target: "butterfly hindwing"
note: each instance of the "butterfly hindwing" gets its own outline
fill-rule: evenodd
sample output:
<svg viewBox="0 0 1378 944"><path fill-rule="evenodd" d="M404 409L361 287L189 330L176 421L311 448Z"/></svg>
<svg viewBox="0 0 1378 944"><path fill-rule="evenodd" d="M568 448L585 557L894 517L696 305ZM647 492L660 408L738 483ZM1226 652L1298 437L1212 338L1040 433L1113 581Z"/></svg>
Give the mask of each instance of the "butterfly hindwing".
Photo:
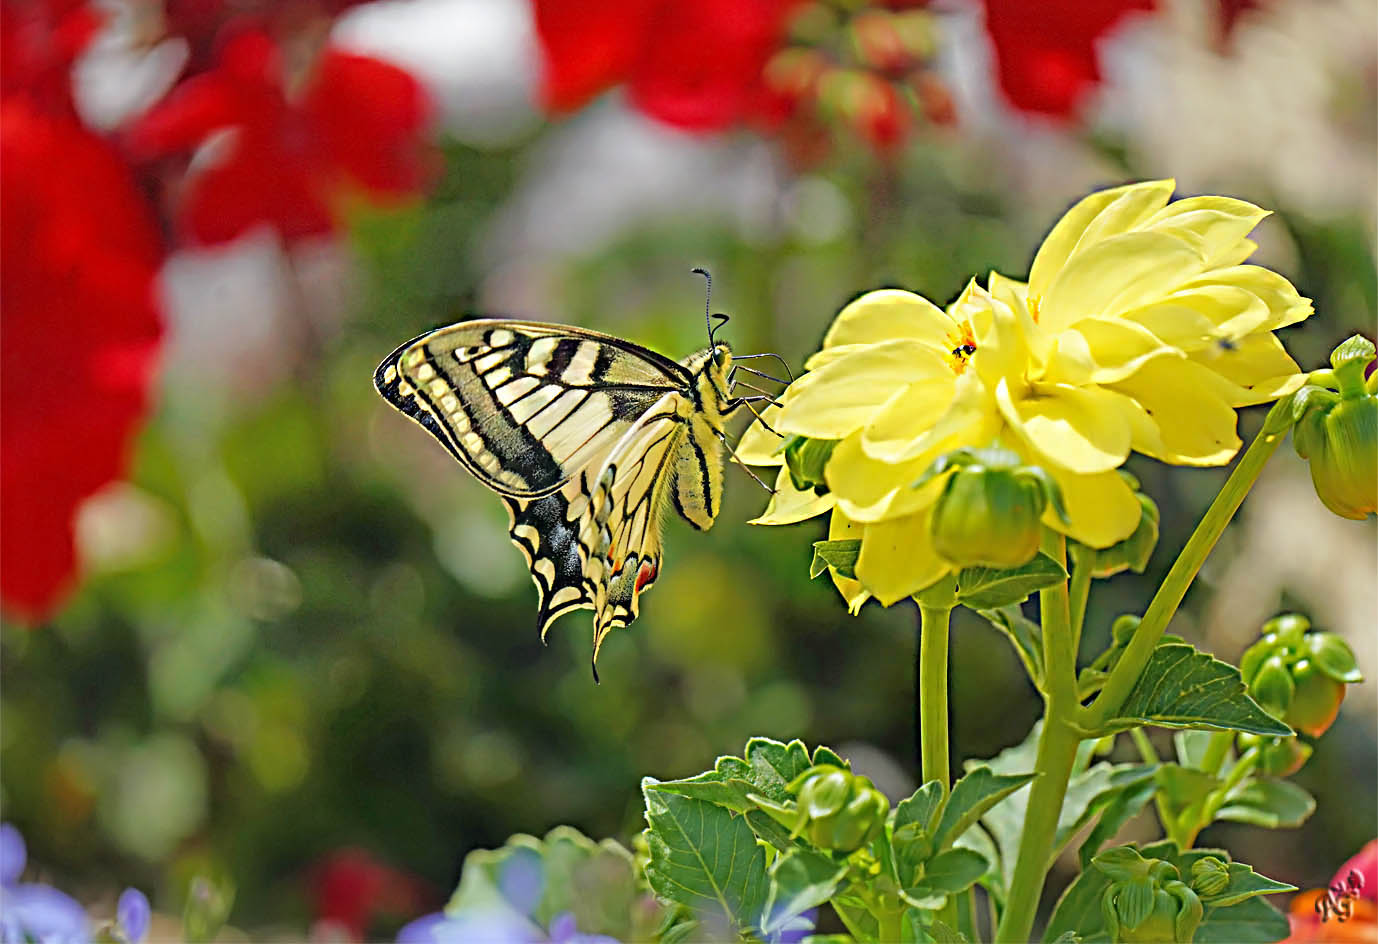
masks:
<svg viewBox="0 0 1378 944"><path fill-rule="evenodd" d="M551 623L569 610L592 607L594 602L587 592L584 577L584 556L578 543L581 516L579 505L587 506L587 499L579 492L571 502L568 486L549 495L529 500L504 497L510 518L510 537L525 557L538 593L538 630L543 640ZM571 504L575 512L571 518Z"/></svg>
<svg viewBox="0 0 1378 944"><path fill-rule="evenodd" d="M580 329L516 321L484 320L465 322L428 333L397 348L377 369L374 383L387 400L428 430L473 474L498 493L521 498L539 497L559 488L584 466L598 463L626 429L668 390L681 389L691 380L684 368L650 351L606 335Z"/></svg>

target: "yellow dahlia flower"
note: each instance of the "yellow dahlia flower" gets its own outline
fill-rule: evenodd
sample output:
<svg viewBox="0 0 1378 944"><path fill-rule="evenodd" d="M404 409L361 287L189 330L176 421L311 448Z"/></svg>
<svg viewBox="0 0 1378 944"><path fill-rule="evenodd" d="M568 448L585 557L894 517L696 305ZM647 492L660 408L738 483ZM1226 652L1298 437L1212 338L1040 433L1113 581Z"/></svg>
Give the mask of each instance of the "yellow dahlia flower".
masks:
<svg viewBox="0 0 1378 944"><path fill-rule="evenodd" d="M871 594L887 605L928 586L957 566L938 555L929 536L932 512L947 477L911 487L940 455L961 447L1002 446L1049 473L1061 488L1068 520L1046 513L1044 523L1091 547L1106 547L1132 534L1142 508L1118 468L1132 449L1172 464L1217 465L1229 461L1239 447L1235 408L1274 399L1301 386L1303 377L1272 331L1308 317L1312 308L1281 275L1242 263L1256 247L1246 236L1267 213L1248 203L1224 197L1196 197L1169 203L1173 182L1157 180L1096 193L1074 206L1052 230L1034 260L1027 285L992 272L985 289L973 282L946 311L911 292L887 289L866 294L841 310L803 376L789 386L767 419L779 433L838 442L825 466L826 495L796 489L782 468L774 498L757 523L784 524L831 510L830 538L861 537L855 581L837 581L854 609ZM780 464L779 439L756 426L745 436L738 453L751 464Z"/></svg>

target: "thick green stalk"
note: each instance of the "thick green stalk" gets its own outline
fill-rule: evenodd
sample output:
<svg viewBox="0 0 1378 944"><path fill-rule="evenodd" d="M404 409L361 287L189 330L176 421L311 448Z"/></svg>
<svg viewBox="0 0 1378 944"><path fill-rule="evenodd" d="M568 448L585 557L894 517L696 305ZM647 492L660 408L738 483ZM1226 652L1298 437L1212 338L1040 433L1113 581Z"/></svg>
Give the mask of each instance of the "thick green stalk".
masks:
<svg viewBox="0 0 1378 944"><path fill-rule="evenodd" d="M1267 433L1266 428L1252 443L1203 517L1150 603L1124 654L1111 671L1100 694L1093 703L1079 712L1080 722L1087 730L1099 728L1118 711L1135 684L1204 561L1253 485L1266 462L1282 441L1283 432Z"/></svg>
<svg viewBox="0 0 1378 944"><path fill-rule="evenodd" d="M1074 721L1078 707L1075 655L1072 644L1067 584L1062 582L1040 592L1040 600L1046 692L1046 711L1034 769L1040 775L1032 784L1018 854L1005 911L994 939L998 942L1027 942L1030 938L1041 892L1050 862L1059 816L1082 736ZM1065 542L1059 534L1045 539L1043 551L1061 562L1065 555Z"/></svg>
<svg viewBox="0 0 1378 944"><path fill-rule="evenodd" d="M948 670L949 624L952 607L920 603L921 620L918 676L920 711L920 746L922 782L940 781L945 795L949 788Z"/></svg>

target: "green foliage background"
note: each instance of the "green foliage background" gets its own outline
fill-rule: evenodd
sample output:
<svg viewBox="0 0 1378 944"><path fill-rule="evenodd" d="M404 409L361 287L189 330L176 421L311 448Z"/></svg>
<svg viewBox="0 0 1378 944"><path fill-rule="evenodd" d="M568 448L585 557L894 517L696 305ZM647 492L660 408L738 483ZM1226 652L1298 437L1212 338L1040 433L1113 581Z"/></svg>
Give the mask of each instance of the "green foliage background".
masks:
<svg viewBox="0 0 1378 944"><path fill-rule="evenodd" d="M188 875L213 868L231 876L238 890L231 922L254 933L301 933L312 918L310 867L333 849L359 846L449 893L465 852L564 823L627 842L642 826L641 776L670 780L699 772L755 734L837 746L869 742L914 777L914 609L906 605L849 617L827 581L807 578L820 521L789 528L748 527L765 497L746 476L729 468L725 511L707 536L671 522L665 570L634 628L603 647L601 687L588 677L588 615L564 618L543 649L534 629L534 596L499 503L377 397L369 381L374 364L405 338L472 313L483 272L474 250L537 141L495 153L448 146L446 180L426 203L399 211L359 213L349 238L366 284L337 332L313 336L288 381L236 400L170 381L138 451L131 480L165 523L149 554L93 575L61 616L34 631L5 626L0 677L3 814L26 832L31 858L70 889L94 898L130 883L150 890L157 910L178 913ZM552 271L565 310L510 314L569 321L624 335L678 358L703 345L701 284L688 269L705 264L715 275L714 307L734 316L725 333L738 351L776 350L798 367L841 304L868 288L903 284L944 303L990 267L1021 275L1050 218L1032 218L1013 189L978 175L955 149L922 148L891 176L857 155L842 161L829 177L853 207L852 223L820 243L785 232L748 239L731 227L666 216ZM1276 879L1313 887L1378 830L1374 732L1347 712L1296 780L1318 797L1318 812L1301 832L1272 834L1219 825L1203 837ZM1378 319L1371 239L1360 222L1312 218L1285 207L1268 232L1294 246L1292 279L1317 301L1318 315L1285 339L1303 366L1317 366L1336 341ZM953 625L953 766L1022 741L1038 704L1011 648L969 613ZM1082 658L1104 648L1114 614L1142 606L1225 474L1130 462L1163 511L1162 541L1145 576L1125 575L1093 593ZM1211 592L1203 588L1187 604L1198 611ZM1251 434L1262 419L1257 411L1241 422ZM381 936L413 914L374 927Z"/></svg>

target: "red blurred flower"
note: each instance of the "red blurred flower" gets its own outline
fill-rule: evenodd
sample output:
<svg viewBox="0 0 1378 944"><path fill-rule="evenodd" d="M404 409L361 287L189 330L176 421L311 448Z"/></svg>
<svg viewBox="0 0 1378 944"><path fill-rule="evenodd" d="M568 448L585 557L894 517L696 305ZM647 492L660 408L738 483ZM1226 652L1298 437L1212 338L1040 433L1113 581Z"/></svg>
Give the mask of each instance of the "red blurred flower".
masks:
<svg viewBox="0 0 1378 944"><path fill-rule="evenodd" d="M993 45L999 84L1007 100L1019 110L1066 119L1074 117L1079 107L1101 79L1096 43L1133 11L1154 11L1156 0L986 0L986 29Z"/></svg>
<svg viewBox="0 0 1378 944"><path fill-rule="evenodd" d="M327 33L334 18L346 10L368 0L162 0L164 33L185 38L190 48L188 71L193 74L213 66L217 39L224 39L226 32L262 29L276 37L288 37L308 32Z"/></svg>
<svg viewBox="0 0 1378 944"><path fill-rule="evenodd" d="M1352 904L1352 913L1346 921L1337 920L1339 916L1320 904L1320 900L1326 893L1326 889L1313 889L1301 892L1293 897L1288 914L1291 932L1284 944L1378 944L1378 838L1367 843L1360 851L1338 869L1331 881L1331 888L1344 889L1347 885L1351 871L1357 871L1363 878L1362 890ZM1322 909L1328 912L1328 920L1322 920Z"/></svg>
<svg viewBox="0 0 1378 944"><path fill-rule="evenodd" d="M227 40L214 70L187 80L135 124L128 138L132 153L145 160L194 151L219 131L229 133L198 155L176 200L179 226L199 243L231 241L259 223L272 225L288 240L334 231L341 202L353 188L375 199L398 198L421 191L431 176L431 154L423 137L431 117L430 99L418 81L398 66L326 47L306 75L288 76L282 51L266 33L250 30Z"/></svg>
<svg viewBox="0 0 1378 944"><path fill-rule="evenodd" d="M154 288L162 252L155 223L117 152L68 116L51 114L25 95L8 95L0 103L0 241L0 558L0 599L9 613L36 620L50 613L71 586L75 573L74 517L80 503L98 489L123 475L132 441L148 408L153 369L161 338L161 320Z"/></svg>
<svg viewBox="0 0 1378 944"><path fill-rule="evenodd" d="M433 907L436 901L434 890L418 877L392 868L361 849L344 849L330 853L312 868L309 879L317 922L344 928L355 941L370 940L375 921L380 917L406 918Z"/></svg>
<svg viewBox="0 0 1378 944"><path fill-rule="evenodd" d="M703 0L697 3L645 0L590 3L583 0L534 0L536 29L544 55L541 98L550 111L567 113L612 86L626 82L633 106L659 120L690 131L716 131L751 116L763 96L762 73L769 56L781 45L787 15L799 0Z"/></svg>
<svg viewBox="0 0 1378 944"><path fill-rule="evenodd" d="M7 96L21 92L48 111L70 115L74 113L70 74L72 64L93 38L100 27L103 17L85 0L0 0L0 93Z"/></svg>

